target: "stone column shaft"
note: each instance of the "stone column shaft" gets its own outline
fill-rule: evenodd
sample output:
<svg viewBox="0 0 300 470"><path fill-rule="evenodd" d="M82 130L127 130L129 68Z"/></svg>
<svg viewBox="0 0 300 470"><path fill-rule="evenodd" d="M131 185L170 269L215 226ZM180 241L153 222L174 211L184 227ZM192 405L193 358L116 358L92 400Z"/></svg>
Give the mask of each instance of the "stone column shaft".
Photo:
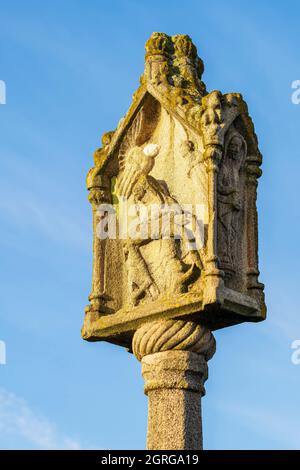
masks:
<svg viewBox="0 0 300 470"><path fill-rule="evenodd" d="M207 365L203 356L187 351L167 351L145 356L142 360L142 371L145 382L145 392L148 396L148 420L147 449L152 450L180 450L184 449L193 450L202 449L201 397L204 393L203 381L207 378Z"/></svg>

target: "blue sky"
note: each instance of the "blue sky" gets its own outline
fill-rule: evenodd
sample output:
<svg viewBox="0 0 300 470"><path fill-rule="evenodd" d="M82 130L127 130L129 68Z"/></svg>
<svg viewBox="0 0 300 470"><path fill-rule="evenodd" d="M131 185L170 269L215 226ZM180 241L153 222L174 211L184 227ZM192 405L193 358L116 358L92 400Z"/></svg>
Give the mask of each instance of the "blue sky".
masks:
<svg viewBox="0 0 300 470"><path fill-rule="evenodd" d="M99 145L102 133L115 127L126 111L143 69L144 43L153 31L163 31L169 34L187 33L192 37L205 64L204 80L209 90L241 92L249 105L264 158L263 175L259 187L260 255L261 280L266 284L268 320L260 324L246 324L216 332L218 350L211 363L206 396L203 400L204 444L206 449L300 449L299 410L300 367L291 362L291 342L300 338L299 285L300 218L299 199L300 150L299 144L300 107L291 103L291 81L300 79L299 42L300 3L296 1L177 1L119 1L73 0L45 2L0 1L0 77L7 85L7 105L0 105L0 241L1 262L0 279L0 340L5 341L7 349L7 365L0 365L0 448L73 448L142 449L145 445L147 405L139 363L123 349L104 343L89 344L80 339L80 330L91 279L91 215L85 187L85 176L92 163L92 153Z"/></svg>

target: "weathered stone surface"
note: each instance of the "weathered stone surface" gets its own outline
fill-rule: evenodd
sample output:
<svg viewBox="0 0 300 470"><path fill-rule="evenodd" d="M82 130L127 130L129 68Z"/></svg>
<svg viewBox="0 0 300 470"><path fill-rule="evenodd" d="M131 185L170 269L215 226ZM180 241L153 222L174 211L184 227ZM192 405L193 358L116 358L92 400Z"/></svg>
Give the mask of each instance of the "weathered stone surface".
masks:
<svg viewBox="0 0 300 470"><path fill-rule="evenodd" d="M215 352L215 341L213 336L208 329L193 322L189 322L180 320L163 320L150 323L146 323L138 329L133 338L133 352L139 361L145 356L160 352L173 350L184 351L188 351L203 355L205 360L209 360Z"/></svg>
<svg viewBox="0 0 300 470"><path fill-rule="evenodd" d="M84 340L107 340L130 348L133 332L145 321L189 316L194 322L204 324L213 330L245 321L258 321L265 318L263 287L258 281L256 190L260 170L261 158L253 125L243 98L237 93L208 92L202 80L203 64L191 39L185 35L168 36L162 33L153 33L146 45L145 68L130 108L115 130L103 135L101 148L94 155L95 166L88 172L87 183L94 221L93 274L92 289L82 332ZM200 214L192 214L191 221L199 229L194 238L199 245L191 249L190 229L185 230L180 240L175 239L175 228L168 239L163 238L165 234L158 226L154 240L149 227L146 235L133 240L128 231L124 234L124 220L130 225L135 217L122 213L122 202L125 198L129 206L142 205L148 213L154 205L175 206L185 214L185 206L200 207ZM112 203L116 216L116 239L99 237L99 228L103 214L96 209L101 204ZM164 216L159 212L154 218L159 225Z"/></svg>
<svg viewBox="0 0 300 470"><path fill-rule="evenodd" d="M256 203L257 181L261 174L260 166L262 161L254 128L245 102L239 93L208 92L202 80L204 65L188 35L169 36L163 33L153 33L146 44L145 68L131 106L114 131L106 132L102 138L102 147L94 153L94 165L87 175L87 186L92 207L94 236L92 286L81 335L88 341L108 341L129 348L141 362L149 404L148 449L198 449L202 447L201 412L200 398L204 393L204 382L207 377L207 362L215 352L215 341L211 331L243 322L264 320L266 313L262 283L258 282L258 236Z"/></svg>
<svg viewBox="0 0 300 470"><path fill-rule="evenodd" d="M177 450L186 449L193 450L202 449L201 395L203 391L203 373L206 373L206 363L201 363L201 357L194 353L183 351L168 351L145 356L142 361L142 372L145 379L145 392L148 396L148 419L147 448L151 450Z"/></svg>

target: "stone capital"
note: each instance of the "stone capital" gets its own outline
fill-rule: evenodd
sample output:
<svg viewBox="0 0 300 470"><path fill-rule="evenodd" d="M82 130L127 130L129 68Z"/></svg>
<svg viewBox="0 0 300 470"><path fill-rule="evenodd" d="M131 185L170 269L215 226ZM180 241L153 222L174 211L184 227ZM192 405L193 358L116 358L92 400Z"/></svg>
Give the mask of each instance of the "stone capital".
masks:
<svg viewBox="0 0 300 470"><path fill-rule="evenodd" d="M162 320L145 323L135 332L132 344L133 353L140 362L143 357L166 351L175 353L179 351L192 352L203 356L206 361L210 359L215 352L215 340L210 330L194 321L175 320ZM169 357L177 358L176 354Z"/></svg>
<svg viewBox="0 0 300 470"><path fill-rule="evenodd" d="M151 391L162 389L172 389L187 390L200 393L202 397L205 393L204 384L208 376L208 369L206 360L202 355L187 351L175 351L177 350L154 353L143 357L141 362L142 364L142 374L145 381L144 389L146 396Z"/></svg>

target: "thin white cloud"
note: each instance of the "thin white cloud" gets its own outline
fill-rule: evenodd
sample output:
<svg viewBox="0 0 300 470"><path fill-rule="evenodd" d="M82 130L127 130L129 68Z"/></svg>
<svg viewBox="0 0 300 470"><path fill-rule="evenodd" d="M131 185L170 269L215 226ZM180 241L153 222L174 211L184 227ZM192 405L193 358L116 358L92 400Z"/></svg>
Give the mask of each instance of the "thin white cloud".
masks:
<svg viewBox="0 0 300 470"><path fill-rule="evenodd" d="M300 322L295 312L289 313L284 311L285 315L280 317L278 315L275 317L270 319L270 323L276 332L282 338L283 336L290 343L296 339L300 339Z"/></svg>
<svg viewBox="0 0 300 470"><path fill-rule="evenodd" d="M220 410L230 416L230 419L234 418L246 425L250 429L255 430L256 433L268 438L274 442L276 449L287 450L300 450L299 424L297 416L293 417L273 410L271 411L257 406L254 410L251 405L239 402L235 402L233 403L223 403L219 405Z"/></svg>
<svg viewBox="0 0 300 470"><path fill-rule="evenodd" d="M47 171L47 177L45 177L45 172L37 168L33 169L22 155L17 156L13 155L9 155L9 165L6 165L9 177L1 177L0 202L0 207L1 217L12 223L16 230L32 229L41 234L51 241L61 243L66 243L70 244L74 247L87 248L89 244L90 227L86 225L87 216L87 212L83 214L75 204L71 205L68 202L64 203L63 196L65 188L62 184L62 180L58 183ZM8 180L14 180L14 191L10 192ZM6 194L10 194L9 199Z"/></svg>
<svg viewBox="0 0 300 470"><path fill-rule="evenodd" d="M23 193L19 191L17 198L0 202L0 208L3 214L13 223L16 228L24 229L30 227L45 236L49 239L54 242L64 243L68 242L75 246L80 246L80 248L86 248L88 245L88 233L83 224L79 214L74 210L56 206L53 208L47 199L39 202L37 197Z"/></svg>
<svg viewBox="0 0 300 470"><path fill-rule="evenodd" d="M72 450L78 450L82 448L81 444L76 440L69 436L65 435L58 430L56 426L45 417L38 414L32 409L24 399L19 397L3 388L0 388L0 435L8 438L12 440L24 440L24 448L29 445L35 449L50 450L61 449Z"/></svg>

